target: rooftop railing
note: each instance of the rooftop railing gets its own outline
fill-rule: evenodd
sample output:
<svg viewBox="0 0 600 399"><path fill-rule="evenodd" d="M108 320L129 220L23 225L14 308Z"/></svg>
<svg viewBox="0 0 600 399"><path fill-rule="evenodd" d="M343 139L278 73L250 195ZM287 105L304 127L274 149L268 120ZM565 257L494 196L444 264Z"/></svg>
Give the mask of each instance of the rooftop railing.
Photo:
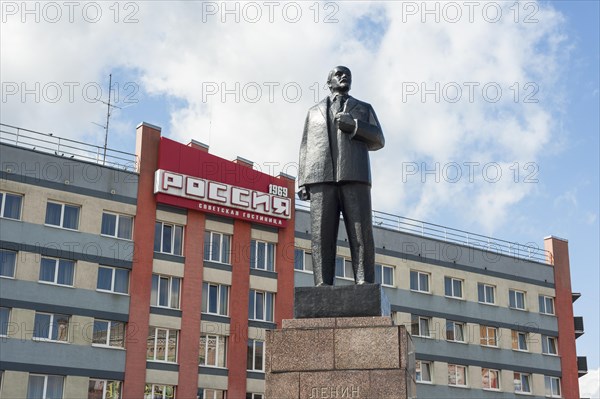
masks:
<svg viewBox="0 0 600 399"><path fill-rule="evenodd" d="M412 234L427 238L431 238L474 248L516 258L543 263L551 264L551 253L540 247L534 244L522 244L468 232L422 221L378 211L373 211L373 226ZM302 210L309 211L310 207L309 202L296 200L296 208Z"/></svg>
<svg viewBox="0 0 600 399"><path fill-rule="evenodd" d="M0 142L68 158L72 158L128 171L135 172L137 167L137 155L129 153L56 136L52 133L44 133L1 123L0 124Z"/></svg>

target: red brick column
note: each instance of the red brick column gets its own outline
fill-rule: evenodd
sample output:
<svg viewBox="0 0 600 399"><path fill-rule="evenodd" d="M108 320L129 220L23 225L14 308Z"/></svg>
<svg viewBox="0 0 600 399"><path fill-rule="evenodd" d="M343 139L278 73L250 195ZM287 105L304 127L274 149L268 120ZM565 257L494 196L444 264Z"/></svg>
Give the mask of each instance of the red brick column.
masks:
<svg viewBox="0 0 600 399"><path fill-rule="evenodd" d="M146 376L146 343L148 332L153 256L154 230L156 215L156 204L153 191L154 175L157 165L160 136L160 128L142 123L137 129L136 136L136 153L138 157L138 198L133 238L134 242L133 267L130 277L130 297L129 320L127 330L125 377L123 388L123 395L126 399L143 398Z"/></svg>
<svg viewBox="0 0 600 399"><path fill-rule="evenodd" d="M229 308L230 314L230 328L229 347L227 357L227 362L229 373L228 398L244 398L246 393L246 365L248 330L249 277L250 271L250 251L249 247L251 239L251 223L239 220L234 220L234 232L232 242L232 286L230 292Z"/></svg>
<svg viewBox="0 0 600 399"><path fill-rule="evenodd" d="M291 218L285 228L279 229L276 256L276 263L278 279L278 286L275 307L275 321L280 329L282 319L293 319L294 295L294 253L295 245L294 241L295 233L295 203L294 199L295 185L295 179L282 174L277 177L281 180L280 184L288 188L289 197L291 198Z"/></svg>
<svg viewBox="0 0 600 399"><path fill-rule="evenodd" d="M555 295L555 313L558 320L558 328L559 332L558 343L558 353L560 357L562 375L561 380L562 396L568 399L575 398L579 398L579 392L578 371L575 336L570 269L568 246L568 241L551 236L544 239L545 249L551 253L554 269Z"/></svg>
<svg viewBox="0 0 600 399"><path fill-rule="evenodd" d="M182 287L181 307L182 311L181 330L179 337L179 354L178 358L179 368L179 377L177 391L177 396L183 398L195 398L198 390L198 366L201 308L203 272L203 245L205 226L205 215L197 211L188 211L185 238L185 266Z"/></svg>

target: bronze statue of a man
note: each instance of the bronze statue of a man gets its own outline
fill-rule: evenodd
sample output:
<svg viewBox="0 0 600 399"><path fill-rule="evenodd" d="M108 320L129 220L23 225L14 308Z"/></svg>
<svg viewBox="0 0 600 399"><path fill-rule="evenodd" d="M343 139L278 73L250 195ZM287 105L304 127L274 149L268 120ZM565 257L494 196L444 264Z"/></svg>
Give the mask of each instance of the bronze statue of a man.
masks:
<svg viewBox="0 0 600 399"><path fill-rule="evenodd" d="M371 178L368 152L384 148L384 136L372 106L348 95L352 81L352 75L348 67L338 66L330 70L327 81L331 94L308 110L301 144L298 182L300 190L298 194L301 199L310 200L311 208L312 252L315 286L333 285L335 276L335 260L340 211L343 216L350 247L355 284L374 283L374 260L375 254L372 225L371 190Z"/></svg>

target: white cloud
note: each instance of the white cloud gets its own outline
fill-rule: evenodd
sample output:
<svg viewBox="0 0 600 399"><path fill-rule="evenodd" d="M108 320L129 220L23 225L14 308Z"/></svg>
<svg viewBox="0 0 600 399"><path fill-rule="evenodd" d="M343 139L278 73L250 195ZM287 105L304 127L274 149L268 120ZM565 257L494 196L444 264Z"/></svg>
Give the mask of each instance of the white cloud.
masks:
<svg viewBox="0 0 600 399"><path fill-rule="evenodd" d="M553 136L555 125L555 86L561 75L562 54L566 49L562 17L547 4L538 4L537 23L515 23L509 3L503 3L503 18L495 24L484 20L481 8L477 8L470 23L465 8L459 23L435 22L430 14L424 24L420 14L408 15L399 3L336 2L334 8L320 8L316 24L313 3L302 3L302 19L292 24L282 16L284 2L275 10L271 24L265 7L260 21L252 24L240 14L240 23L234 23L232 15L203 15L204 2L136 2L138 23L121 23L128 10L122 9L117 24L106 2L101 21L92 25L77 17L75 23L20 23L20 18L9 17L2 30L2 82L28 83L98 82L104 89L107 72L119 68L130 73L146 93L180 100L171 112L169 124L162 131L183 142L193 138L210 144L213 153L229 158L239 155L261 164L273 161L285 165L296 161L306 108L326 94L323 86L329 68L342 63L352 67L354 78L353 95L372 103L384 128L387 145L383 150L372 155L375 209L436 221L441 212L457 214L489 233L501 227L512 207L534 192L535 185L522 184L523 164L536 161ZM58 103L23 101L17 95L2 101L2 122L74 137L99 144L103 142L103 131L89 122L103 122L105 109L102 104L85 102L80 92L73 104L63 97ZM403 182L398 173L412 161L429 169L441 166L437 177L426 175L427 184L423 184L423 169ZM461 164L462 179L448 183L441 172L450 161ZM502 166L502 177L497 183L488 182L482 168L491 162ZM115 134L128 134L123 129L139 121L120 122L128 113L122 112L115 116ZM230 93L222 99L223 88L234 89L239 83L241 97L238 103ZM421 100L422 88L433 89L439 84L439 103L430 93ZM463 162L478 163L473 182L468 177L469 169ZM517 161L522 173L516 184L510 168ZM256 102L248 101L259 86L263 94ZM496 103L490 101L497 86L503 90ZM297 86L303 90L296 103L285 97L294 97ZM453 102L456 87L461 88L461 101ZM406 88L418 88L419 94L407 95ZM322 23L326 16L337 19L338 23ZM269 85L274 85L273 100L269 101ZM207 88L219 89L216 95L207 95ZM143 119L154 123L151 111ZM470 87L474 87L473 101L469 101ZM524 104L526 98L540 101Z"/></svg>
<svg viewBox="0 0 600 399"><path fill-rule="evenodd" d="M596 399L600 398L600 368L597 369L589 370L587 374L579 379L580 397L585 398L589 398Z"/></svg>

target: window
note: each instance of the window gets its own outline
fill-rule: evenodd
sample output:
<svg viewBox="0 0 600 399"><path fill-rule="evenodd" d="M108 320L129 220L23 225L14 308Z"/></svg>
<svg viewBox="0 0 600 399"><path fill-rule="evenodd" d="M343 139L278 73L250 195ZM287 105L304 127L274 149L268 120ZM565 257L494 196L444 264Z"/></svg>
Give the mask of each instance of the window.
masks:
<svg viewBox="0 0 600 399"><path fill-rule="evenodd" d="M463 299L462 288L463 284L463 280L458 279L450 277L445 277L445 296L454 298L458 298Z"/></svg>
<svg viewBox="0 0 600 399"><path fill-rule="evenodd" d="M446 338L448 341L459 342L465 342L464 331L464 324L459 322L451 321L446 321Z"/></svg>
<svg viewBox="0 0 600 399"><path fill-rule="evenodd" d="M417 360L415 364L416 366L416 381L419 382L430 383L432 382L431 373L431 363L429 362Z"/></svg>
<svg viewBox="0 0 600 399"><path fill-rule="evenodd" d="M554 307L554 299L555 298L547 296L541 295L539 297L539 305L540 313L544 314L553 315L555 314Z"/></svg>
<svg viewBox="0 0 600 399"><path fill-rule="evenodd" d="M179 309L179 303L181 280L181 278L152 274L151 306L172 308L175 309Z"/></svg>
<svg viewBox="0 0 600 399"><path fill-rule="evenodd" d="M560 378L556 377L545 376L544 378L545 382L545 396L548 397L561 397Z"/></svg>
<svg viewBox="0 0 600 399"><path fill-rule="evenodd" d="M509 289L509 307L514 309L525 310L525 292L516 290Z"/></svg>
<svg viewBox="0 0 600 399"><path fill-rule="evenodd" d="M375 264L375 283L380 284L385 286L389 286L394 287L394 267L380 264Z"/></svg>
<svg viewBox="0 0 600 399"><path fill-rule="evenodd" d="M5 307L0 307L0 336L5 338L8 334L8 330L10 315L10 309Z"/></svg>
<svg viewBox="0 0 600 399"><path fill-rule="evenodd" d="M154 361L175 363L177 359L177 351L178 331L160 328L150 327L149 330L149 335L147 341L147 360Z"/></svg>
<svg viewBox="0 0 600 399"><path fill-rule="evenodd" d="M94 320L93 329L93 337L92 341L93 345L106 346L120 348L124 348L125 340L125 325L123 322L102 320Z"/></svg>
<svg viewBox="0 0 600 399"><path fill-rule="evenodd" d="M422 272L414 271L410 270L410 288L412 291L416 291L429 293L429 274Z"/></svg>
<svg viewBox="0 0 600 399"><path fill-rule="evenodd" d="M247 371L264 371L264 341L256 340L248 340L247 359Z"/></svg>
<svg viewBox="0 0 600 399"><path fill-rule="evenodd" d="M448 385L452 386L456 386L463 387L467 386L467 366L448 364Z"/></svg>
<svg viewBox="0 0 600 399"><path fill-rule="evenodd" d="M228 298L229 288L228 286L205 282L203 283L202 298L202 312L226 316L228 315Z"/></svg>
<svg viewBox="0 0 600 399"><path fill-rule="evenodd" d="M527 351L528 349L528 334L529 333L512 330L511 332L512 336L512 350Z"/></svg>
<svg viewBox="0 0 600 399"><path fill-rule="evenodd" d="M354 273L351 260L343 258L338 256L335 261L335 265L336 269L335 272L336 277L351 279L354 279Z"/></svg>
<svg viewBox="0 0 600 399"><path fill-rule="evenodd" d="M496 390L500 390L500 374L499 370L497 370L486 368L482 368L482 385L483 389Z"/></svg>
<svg viewBox="0 0 600 399"><path fill-rule="evenodd" d="M199 388L198 391L198 399L225 399L226 397L226 391L214 389L203 388Z"/></svg>
<svg viewBox="0 0 600 399"><path fill-rule="evenodd" d="M46 225L61 227L67 229L77 230L78 228L80 207L76 206L51 202L49 201L47 204L45 222Z"/></svg>
<svg viewBox="0 0 600 399"><path fill-rule="evenodd" d="M183 239L183 226L163 223L156 221L155 226L154 251L157 252L181 256L182 255Z"/></svg>
<svg viewBox="0 0 600 399"><path fill-rule="evenodd" d="M274 318L274 294L269 292L256 291L251 289L249 296L249 320L255 320L273 322Z"/></svg>
<svg viewBox="0 0 600 399"><path fill-rule="evenodd" d="M558 354L557 347L557 338L555 337L548 336L542 335L542 354L556 355Z"/></svg>
<svg viewBox="0 0 600 399"><path fill-rule="evenodd" d="M264 399L264 395L259 393L247 393L246 395L246 399Z"/></svg>
<svg viewBox="0 0 600 399"><path fill-rule="evenodd" d="M14 278L15 274L15 270L17 253L12 251L0 250L0 276L5 277Z"/></svg>
<svg viewBox="0 0 600 399"><path fill-rule="evenodd" d="M275 255L275 244L255 240L251 240L250 266L251 268L265 270L270 271L274 271Z"/></svg>
<svg viewBox="0 0 600 399"><path fill-rule="evenodd" d="M132 240L133 224L133 217L126 215L103 212L102 216L101 235L104 235L128 240Z"/></svg>
<svg viewBox="0 0 600 399"><path fill-rule="evenodd" d="M122 396L121 389L122 383L121 381L107 380L94 379L90 379L88 389L88 399L120 399Z"/></svg>
<svg viewBox="0 0 600 399"><path fill-rule="evenodd" d="M411 334L414 336L427 337L427 338L431 337L430 334L430 318L415 315L411 315Z"/></svg>
<svg viewBox="0 0 600 399"><path fill-rule="evenodd" d="M231 236L220 233L206 231L204 239L204 260L228 264L230 263Z"/></svg>
<svg viewBox="0 0 600 399"><path fill-rule="evenodd" d="M0 192L0 217L5 218L11 219L20 220L21 216L21 211L22 197L23 196L4 192Z"/></svg>
<svg viewBox="0 0 600 399"><path fill-rule="evenodd" d="M514 388L516 393L531 393L530 374L515 372L514 375Z"/></svg>
<svg viewBox="0 0 600 399"><path fill-rule="evenodd" d="M39 282L46 282L59 285L73 286L73 282L75 263L71 260L47 258L42 257L41 261L39 277Z"/></svg>
<svg viewBox="0 0 600 399"><path fill-rule="evenodd" d="M305 251L301 249L295 249L294 256L294 269L296 270L310 272L312 273L313 271L312 254Z"/></svg>
<svg viewBox="0 0 600 399"><path fill-rule="evenodd" d="M104 266L99 266L98 271L97 290L124 294L128 294L129 284L129 270Z"/></svg>
<svg viewBox="0 0 600 399"><path fill-rule="evenodd" d="M62 398L63 394L64 376L29 374L27 397L29 399L58 399Z"/></svg>
<svg viewBox="0 0 600 399"><path fill-rule="evenodd" d="M68 338L69 316L60 314L42 313L36 312L34 322L33 339L54 341L67 342Z"/></svg>
<svg viewBox="0 0 600 399"><path fill-rule="evenodd" d="M216 367L226 367L226 337L220 335L202 334L200 337L199 366Z"/></svg>
<svg viewBox="0 0 600 399"><path fill-rule="evenodd" d="M478 300L480 303L491 304L495 304L495 286L490 285L481 283L478 283Z"/></svg>
<svg viewBox="0 0 600 399"><path fill-rule="evenodd" d="M175 387L170 385L152 384L146 384L145 386L144 399L175 399Z"/></svg>
<svg viewBox="0 0 600 399"><path fill-rule="evenodd" d="M480 344L483 346L498 347L497 336L497 328L488 326L483 326L483 324L480 328Z"/></svg>

